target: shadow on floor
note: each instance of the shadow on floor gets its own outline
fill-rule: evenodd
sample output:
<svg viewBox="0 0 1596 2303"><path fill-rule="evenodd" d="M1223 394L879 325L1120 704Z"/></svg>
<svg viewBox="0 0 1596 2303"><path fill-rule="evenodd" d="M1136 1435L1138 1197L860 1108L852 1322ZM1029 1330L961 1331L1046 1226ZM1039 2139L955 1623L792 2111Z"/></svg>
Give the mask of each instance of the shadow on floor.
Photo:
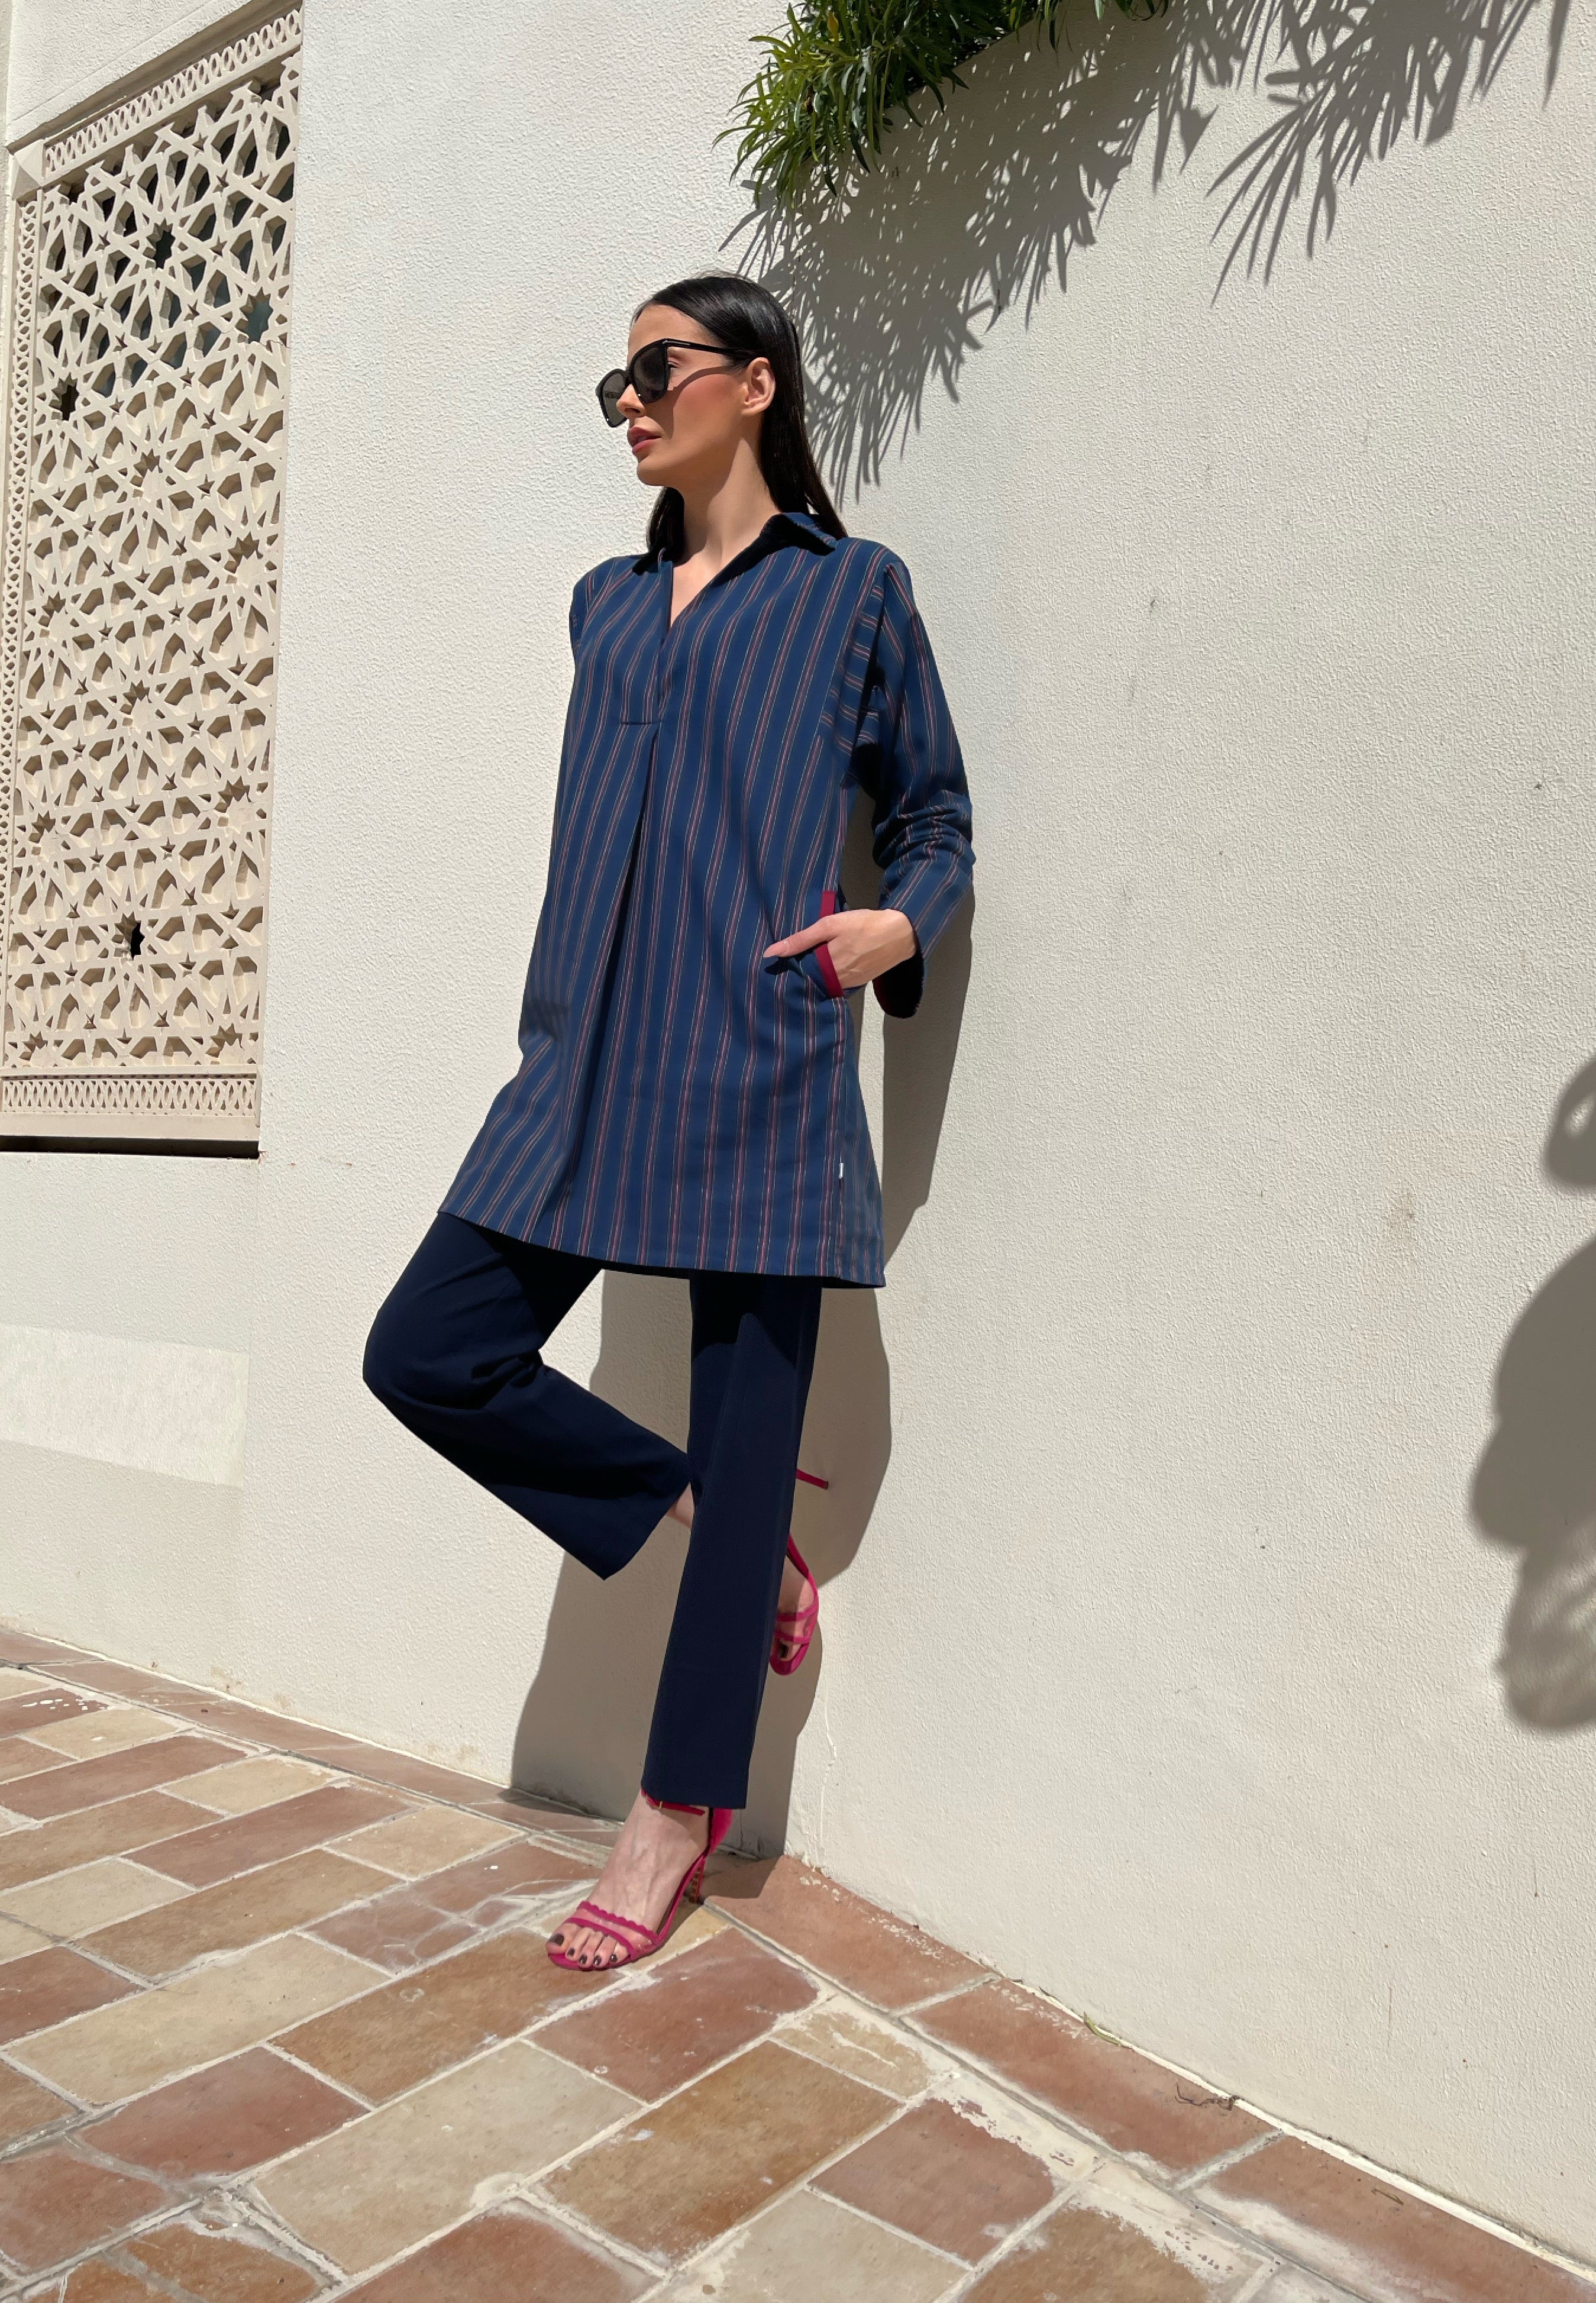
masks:
<svg viewBox="0 0 1596 2303"><path fill-rule="evenodd" d="M1507 1615L1497 1665L1509 1707L1523 1722L1543 1730L1565 1730L1596 1723L1596 1240L1592 1240L1553 1272L1533 1296L1505 1342L1495 1378L1496 1425L1474 1473L1470 1499L1475 1522L1490 1539L1520 1552L1518 1585ZM1594 1059L1575 1075L1559 1099L1541 1155L1542 1172L1556 1185L1571 1191L1596 1192L1596 1064Z"/></svg>

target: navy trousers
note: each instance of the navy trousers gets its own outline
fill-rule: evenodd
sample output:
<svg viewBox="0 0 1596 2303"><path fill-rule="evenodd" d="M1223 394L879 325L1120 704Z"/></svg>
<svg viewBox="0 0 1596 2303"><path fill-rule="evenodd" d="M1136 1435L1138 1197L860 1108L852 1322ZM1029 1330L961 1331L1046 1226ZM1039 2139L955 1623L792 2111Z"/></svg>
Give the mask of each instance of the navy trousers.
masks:
<svg viewBox="0 0 1596 2303"><path fill-rule="evenodd" d="M656 1800L736 1808L742 1807L773 1632L823 1291L818 1278L698 1271L689 1275L692 1321L689 1430L686 1453L543 1362L541 1347L600 1269L601 1261L520 1242L449 1215L439 1215L378 1313L367 1341L363 1373L369 1389L412 1431L603 1578L623 1567L689 1485L696 1511L654 1708L641 1784Z"/></svg>

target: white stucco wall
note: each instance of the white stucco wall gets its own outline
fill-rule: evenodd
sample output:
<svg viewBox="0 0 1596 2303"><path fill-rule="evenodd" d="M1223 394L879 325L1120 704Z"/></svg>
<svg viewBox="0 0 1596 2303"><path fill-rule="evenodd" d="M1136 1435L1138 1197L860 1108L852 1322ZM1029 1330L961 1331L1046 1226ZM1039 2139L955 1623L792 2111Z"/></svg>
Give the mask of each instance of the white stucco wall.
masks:
<svg viewBox="0 0 1596 2303"><path fill-rule="evenodd" d="M1559 1098L1592 1055L1592 434L1577 358L1596 282L1596 55L1575 13L1549 102L1541 21L1448 136L1369 164L1311 261L1296 218L1271 282L1219 278L1212 179L1264 114L1229 97L1190 162L1153 188L1150 133L1068 278L1026 310L1028 253L1068 207L1077 146L1047 130L1048 52L985 59L922 182L912 134L826 262L849 413L862 434L916 407L845 518L906 554L964 739L975 807L976 915L938 952L923 1015L863 1042L895 1248L884 1292L829 1303L805 1452L833 1489L798 1499L800 1539L825 1579L823 1670L772 1686L748 1826L1223 2088L1586 2257L1596 2257L1596 2189L1583 2132L1591 2055L1596 1464L1588 1401L1596 1286L1583 1118L1541 1152ZM611 8L471 0L455 11L314 0L308 19L263 1153L259 1163L0 1158L0 1321L250 1354L242 1489L15 1445L7 1451L4 1614L378 1737L613 1804L634 1783L675 1558L668 1538L604 1590L389 1423L359 1384L362 1337L505 1073L539 890L569 666L564 607L579 570L639 538L646 503L590 394L648 289L721 253L744 207L712 145L775 8L666 0L621 36ZM559 1356L641 1414L680 1418L685 1312L675 1286L611 1276L570 1322ZM186 37L195 12L24 2L13 46L13 137L125 59ZM1105 119L1155 43L1174 29L1114 23ZM1011 211L990 187L1018 151Z"/></svg>

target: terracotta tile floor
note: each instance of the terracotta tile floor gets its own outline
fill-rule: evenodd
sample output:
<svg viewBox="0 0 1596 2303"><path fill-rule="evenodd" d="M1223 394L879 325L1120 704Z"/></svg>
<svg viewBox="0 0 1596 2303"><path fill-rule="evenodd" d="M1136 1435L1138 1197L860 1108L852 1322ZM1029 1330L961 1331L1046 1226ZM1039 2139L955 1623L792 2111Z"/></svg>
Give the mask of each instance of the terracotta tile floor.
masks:
<svg viewBox="0 0 1596 2303"><path fill-rule="evenodd" d="M796 1863L716 1859L707 1899L653 1961L602 1982L554 1969L543 1938L594 1877L612 1825L36 1638L0 1632L0 2297L32 2303L1596 2303L1596 2284L1272 2128Z"/></svg>

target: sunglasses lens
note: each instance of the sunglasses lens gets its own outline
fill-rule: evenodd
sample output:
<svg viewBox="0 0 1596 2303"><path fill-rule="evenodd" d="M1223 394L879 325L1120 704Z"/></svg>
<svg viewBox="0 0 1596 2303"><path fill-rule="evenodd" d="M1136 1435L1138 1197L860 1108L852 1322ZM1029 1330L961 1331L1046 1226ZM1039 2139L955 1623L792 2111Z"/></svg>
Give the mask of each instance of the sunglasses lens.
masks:
<svg viewBox="0 0 1596 2303"><path fill-rule="evenodd" d="M632 365L632 372L639 398L646 402L662 396L669 389L670 378L669 351L665 346L656 344L645 347L636 357Z"/></svg>
<svg viewBox="0 0 1596 2303"><path fill-rule="evenodd" d="M626 372L618 368L606 373L596 388L598 399L606 421L612 427L621 426L626 419L618 404L627 387Z"/></svg>

